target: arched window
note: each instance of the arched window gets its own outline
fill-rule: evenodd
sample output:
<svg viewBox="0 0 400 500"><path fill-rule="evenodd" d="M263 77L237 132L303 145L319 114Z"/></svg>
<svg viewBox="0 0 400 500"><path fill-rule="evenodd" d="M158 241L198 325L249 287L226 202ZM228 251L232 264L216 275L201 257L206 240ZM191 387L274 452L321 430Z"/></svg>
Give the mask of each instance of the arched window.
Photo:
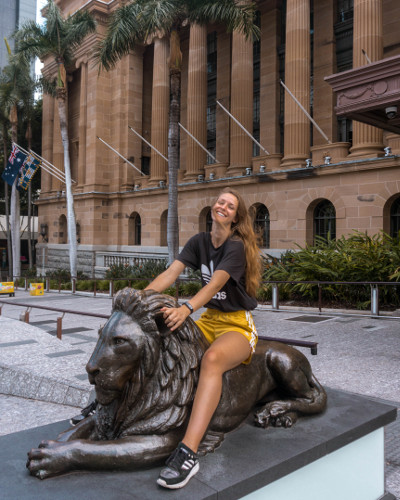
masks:
<svg viewBox="0 0 400 500"><path fill-rule="evenodd" d="M199 231L202 232L211 232L212 225L211 208L209 207L204 207L201 211L199 217Z"/></svg>
<svg viewBox="0 0 400 500"><path fill-rule="evenodd" d="M329 234L331 239L336 239L336 212L334 207L332 203L327 200L323 200L315 207L313 220L314 222L314 243L315 241L315 237L319 236L327 240Z"/></svg>
<svg viewBox="0 0 400 500"><path fill-rule="evenodd" d="M167 240L167 224L168 210L166 210L161 214L160 223L160 246L166 246L168 245Z"/></svg>
<svg viewBox="0 0 400 500"><path fill-rule="evenodd" d="M59 219L59 223L58 240L59 244L65 244L68 242L67 221L66 217L65 215L61 215Z"/></svg>
<svg viewBox="0 0 400 500"><path fill-rule="evenodd" d="M261 246L264 248L270 248L270 217L269 212L266 206L262 204L259 204L256 209L254 220L254 228L257 233L261 235Z"/></svg>
<svg viewBox="0 0 400 500"><path fill-rule="evenodd" d="M400 226L400 197L398 197L393 203L390 210L390 236L393 237L397 237L399 236Z"/></svg>
<svg viewBox="0 0 400 500"><path fill-rule="evenodd" d="M128 244L131 245L141 245L141 219L140 215L136 212L135 212L130 215L128 225Z"/></svg>
<svg viewBox="0 0 400 500"><path fill-rule="evenodd" d="M211 232L212 227L212 223L211 208L207 212L205 221L206 227L206 232Z"/></svg>

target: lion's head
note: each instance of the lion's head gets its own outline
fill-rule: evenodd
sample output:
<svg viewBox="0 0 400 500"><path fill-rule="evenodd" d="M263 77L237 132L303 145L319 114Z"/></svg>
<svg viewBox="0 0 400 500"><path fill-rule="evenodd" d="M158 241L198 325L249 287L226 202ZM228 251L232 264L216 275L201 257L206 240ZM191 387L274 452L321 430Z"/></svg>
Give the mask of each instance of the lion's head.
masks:
<svg viewBox="0 0 400 500"><path fill-rule="evenodd" d="M177 302L171 297L151 291L142 291L126 288L117 294L110 318L101 330L96 347L86 367L90 382L95 385L97 398L100 403L96 415L96 430L93 438L102 439L112 439L133 434L164 433L183 424L188 416L198 378L200 362L207 344L199 329L190 318L176 331L172 332L165 326L160 311L162 307L176 307Z"/></svg>

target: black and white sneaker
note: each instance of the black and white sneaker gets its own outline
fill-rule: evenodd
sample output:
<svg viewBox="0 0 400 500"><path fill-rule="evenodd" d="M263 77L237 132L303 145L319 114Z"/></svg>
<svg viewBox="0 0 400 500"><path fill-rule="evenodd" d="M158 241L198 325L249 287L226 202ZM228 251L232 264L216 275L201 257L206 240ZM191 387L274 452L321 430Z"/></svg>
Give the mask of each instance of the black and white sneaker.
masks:
<svg viewBox="0 0 400 500"><path fill-rule="evenodd" d="M158 479L157 484L166 488L173 489L181 488L187 484L191 477L192 477L199 471L199 462L195 453L183 443L180 443L176 449L168 459L165 466L161 471Z"/></svg>
<svg viewBox="0 0 400 500"><path fill-rule="evenodd" d="M89 416L93 415L96 411L97 404L97 400L96 399L93 401L86 407L81 411L81 413L75 416L70 419L70 424L74 426Z"/></svg>

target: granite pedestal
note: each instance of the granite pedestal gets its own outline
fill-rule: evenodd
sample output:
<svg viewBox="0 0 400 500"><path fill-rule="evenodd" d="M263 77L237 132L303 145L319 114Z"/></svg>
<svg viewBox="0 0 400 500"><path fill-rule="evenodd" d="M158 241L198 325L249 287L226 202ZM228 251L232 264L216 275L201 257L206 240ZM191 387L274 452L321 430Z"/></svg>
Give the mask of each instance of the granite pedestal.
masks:
<svg viewBox="0 0 400 500"><path fill-rule="evenodd" d="M324 414L300 419L292 429L271 428L266 430L254 427L250 418L241 428L228 435L219 450L201 459L199 472L183 490L165 490L156 485L159 468L128 472L86 472L74 473L42 481L29 475L25 466L27 450L37 446L42 439L54 439L58 433L68 427L67 422L60 422L0 437L1 468L0 472L1 498L5 500L55 499L60 500L82 498L88 500L131 499L152 500L161 499L231 500L240 498L278 500L288 499L297 500L395 500L394 496L384 490L384 452L383 427L396 419L396 408L358 395L328 389L328 408Z"/></svg>

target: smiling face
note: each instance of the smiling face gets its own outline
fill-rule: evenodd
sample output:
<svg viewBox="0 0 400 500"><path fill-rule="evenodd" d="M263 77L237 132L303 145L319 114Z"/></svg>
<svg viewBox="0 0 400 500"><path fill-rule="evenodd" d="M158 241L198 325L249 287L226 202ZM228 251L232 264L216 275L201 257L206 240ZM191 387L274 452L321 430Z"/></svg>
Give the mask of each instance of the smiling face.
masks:
<svg viewBox="0 0 400 500"><path fill-rule="evenodd" d="M211 213L213 221L217 223L230 226L237 221L237 213L239 202L235 195L231 193L222 193L218 198L212 209Z"/></svg>

